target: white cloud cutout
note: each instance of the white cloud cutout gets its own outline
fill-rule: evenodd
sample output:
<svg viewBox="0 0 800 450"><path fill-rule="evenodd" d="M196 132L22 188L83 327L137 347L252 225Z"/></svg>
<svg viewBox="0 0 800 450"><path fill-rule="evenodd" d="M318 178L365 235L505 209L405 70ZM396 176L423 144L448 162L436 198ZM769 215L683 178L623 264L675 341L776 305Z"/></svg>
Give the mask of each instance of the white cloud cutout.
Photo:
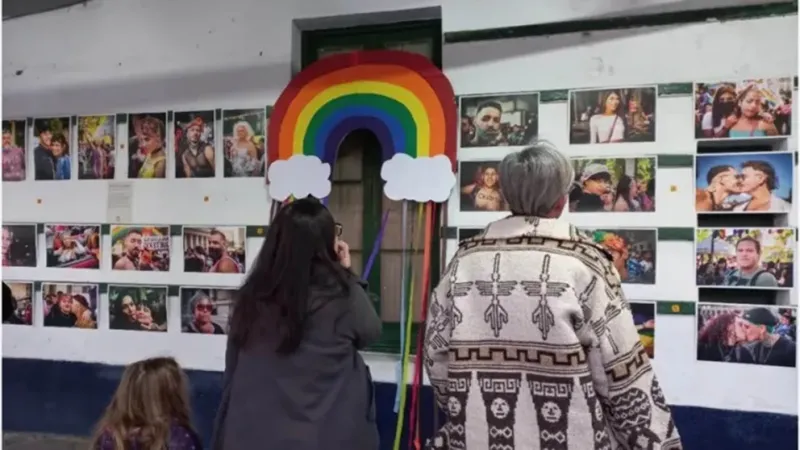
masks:
<svg viewBox="0 0 800 450"><path fill-rule="evenodd" d="M414 158L399 152L383 164L381 171L381 177L386 183L384 189L386 196L392 200L409 200L419 202L433 201L439 203L447 201L456 182L451 162L445 155L438 155L434 157L422 157Z"/></svg>
<svg viewBox="0 0 800 450"><path fill-rule="evenodd" d="M331 191L331 166L327 163L323 163L317 156L295 155L286 160L276 161L270 164L268 172L269 186L269 193L272 199L279 201L283 201L292 196L296 198L304 198L310 195L320 199L327 197Z"/></svg>

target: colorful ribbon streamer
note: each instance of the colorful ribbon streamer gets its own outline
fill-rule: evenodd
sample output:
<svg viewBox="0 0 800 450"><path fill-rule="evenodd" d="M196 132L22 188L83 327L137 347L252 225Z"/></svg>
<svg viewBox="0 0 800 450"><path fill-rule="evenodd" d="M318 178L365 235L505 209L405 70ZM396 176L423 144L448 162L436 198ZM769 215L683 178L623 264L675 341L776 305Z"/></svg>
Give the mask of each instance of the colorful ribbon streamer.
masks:
<svg viewBox="0 0 800 450"><path fill-rule="evenodd" d="M401 206L401 246L402 250L401 259L402 274L401 272L400 304L401 308L400 317L400 323L404 325L400 327L401 356L405 351L405 326L407 310L405 301L406 297L406 282L408 274L407 267L408 254L407 249L408 245L407 240L407 218L408 202L404 199ZM395 380L397 387L393 408L393 412L397 414L399 409L401 397L401 390L400 385L405 367L403 360L398 361L396 369Z"/></svg>
<svg viewBox="0 0 800 450"><path fill-rule="evenodd" d="M377 256L379 252L386 227L390 210L388 208L384 214L382 219L381 226L377 235L370 255L366 265L365 265L362 277L362 280L367 280L371 271Z"/></svg>

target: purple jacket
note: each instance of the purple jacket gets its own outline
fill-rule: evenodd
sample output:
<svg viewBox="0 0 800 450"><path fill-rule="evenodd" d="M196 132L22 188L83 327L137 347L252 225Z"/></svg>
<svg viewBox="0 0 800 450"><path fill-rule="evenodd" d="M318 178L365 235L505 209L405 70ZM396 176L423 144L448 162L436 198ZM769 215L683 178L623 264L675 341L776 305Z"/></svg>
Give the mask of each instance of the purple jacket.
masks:
<svg viewBox="0 0 800 450"><path fill-rule="evenodd" d="M198 436L192 431L184 427L177 424L172 424L170 428L170 433L167 450L202 450L203 448ZM114 441L110 433L107 432L102 435L95 450L122 450L115 447ZM137 441L132 441L130 450L147 450L139 446Z"/></svg>

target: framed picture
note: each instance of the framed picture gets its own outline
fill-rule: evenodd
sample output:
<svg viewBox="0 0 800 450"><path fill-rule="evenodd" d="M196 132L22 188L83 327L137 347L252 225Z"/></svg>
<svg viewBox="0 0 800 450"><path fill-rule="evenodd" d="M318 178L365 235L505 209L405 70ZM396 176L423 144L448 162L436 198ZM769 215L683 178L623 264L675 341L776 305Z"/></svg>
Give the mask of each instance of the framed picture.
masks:
<svg viewBox="0 0 800 450"><path fill-rule="evenodd" d="M99 225L74 224L45 224L46 256L46 268L94 269L98 269L101 256L101 231Z"/></svg>
<svg viewBox="0 0 800 450"><path fill-rule="evenodd" d="M572 162L575 174L575 182L569 196L569 211L574 213L623 212L654 212L656 208L656 173L657 161L655 157L643 157L639 158L573 158Z"/></svg>
<svg viewBox="0 0 800 450"><path fill-rule="evenodd" d="M116 116L111 115L78 116L78 179L84 180L89 179L114 179L116 161L115 154L117 128L116 123Z"/></svg>
<svg viewBox="0 0 800 450"><path fill-rule="evenodd" d="M229 318L232 312L235 297L236 289L193 287L184 287L180 291L181 304L182 332L189 333L227 335Z"/></svg>
<svg viewBox="0 0 800 450"><path fill-rule="evenodd" d="M203 111L175 112L174 117L175 176L177 178L213 178L215 174L215 119L213 110Z"/></svg>
<svg viewBox="0 0 800 450"><path fill-rule="evenodd" d="M144 331L167 331L168 327L167 298L167 286L119 285L109 285L108 292L110 329L115 330Z"/></svg>
<svg viewBox="0 0 800 450"><path fill-rule="evenodd" d="M2 267L37 267L37 244L38 236L35 224L4 224L2 227Z"/></svg>
<svg viewBox="0 0 800 450"><path fill-rule="evenodd" d="M499 182L499 161L464 161L459 163L460 197L460 208L461 212L476 211L508 211L508 207L502 194Z"/></svg>
<svg viewBox="0 0 800 450"><path fill-rule="evenodd" d="M128 115L128 153L129 157L128 168L128 179L159 179L166 178L167 159L166 150L166 133L167 113L139 113Z"/></svg>
<svg viewBox="0 0 800 450"><path fill-rule="evenodd" d="M583 228L582 231L586 232L594 241L610 252L613 258L613 263L620 275L623 284L645 284L652 285L656 283L656 265L657 229L591 229Z"/></svg>
<svg viewBox="0 0 800 450"><path fill-rule="evenodd" d="M695 137L699 140L778 138L791 136L792 128L792 104L793 82L791 77L699 82L694 83L694 111Z"/></svg>
<svg viewBox="0 0 800 450"><path fill-rule="evenodd" d="M2 181L6 182L23 181L26 179L27 135L26 120L4 120L2 123Z"/></svg>
<svg viewBox="0 0 800 450"><path fill-rule="evenodd" d="M476 147L521 146L528 144L538 135L539 107L539 94L534 92L498 94L460 97L461 126L460 135L461 148Z"/></svg>
<svg viewBox="0 0 800 450"><path fill-rule="evenodd" d="M653 86L638 87L604 88L599 89L569 90L569 119L570 127L569 140L571 145L586 144L601 144L631 142L654 142L656 137L656 117L657 87Z"/></svg>
<svg viewBox="0 0 800 450"><path fill-rule="evenodd" d="M232 227L224 226L212 228L198 227L183 227L184 256L184 272L224 273L245 273L246 249L246 242L245 227Z"/></svg>
<svg viewBox="0 0 800 450"><path fill-rule="evenodd" d="M794 229L788 228L701 228L696 230L695 246L696 258L696 281L698 287L716 287L758 289L788 289L794 286L793 278L796 238Z"/></svg>
<svg viewBox="0 0 800 450"><path fill-rule="evenodd" d="M635 326L639 335L641 343L650 358L654 358L655 339L656 331L656 306L655 302L647 302L631 301L629 303Z"/></svg>
<svg viewBox="0 0 800 450"><path fill-rule="evenodd" d="M113 270L156 271L165 272L170 270L171 238L168 226L146 225L111 225L111 266Z"/></svg>
<svg viewBox="0 0 800 450"><path fill-rule="evenodd" d="M3 322L6 324L19 325L32 325L33 309L33 283L29 282L9 281L4 283L9 287L13 302L14 309L12 314L7 321Z"/></svg>
<svg viewBox="0 0 800 450"><path fill-rule="evenodd" d="M264 107L256 109L246 109L226 110L222 111L222 127L224 166L224 172L225 178L251 177L263 177L266 160L266 113Z"/></svg>
<svg viewBox="0 0 800 450"><path fill-rule="evenodd" d="M55 117L53 118L38 118L33 121L34 135L32 145L33 149L35 180L71 180L71 117Z"/></svg>
<svg viewBox="0 0 800 450"><path fill-rule="evenodd" d="M797 312L796 307L755 305L699 303L697 307L697 361L753 364L783 367L796 367L796 324Z"/></svg>
<svg viewBox="0 0 800 450"><path fill-rule="evenodd" d="M42 295L44 314L44 327L70 327L86 329L97 329L97 324L99 297L99 288L97 284L57 283L42 283Z"/></svg>
<svg viewBox="0 0 800 450"><path fill-rule="evenodd" d="M758 152L756 153L720 153L695 155L695 209L699 213L791 213L794 179L794 155L790 152Z"/></svg>

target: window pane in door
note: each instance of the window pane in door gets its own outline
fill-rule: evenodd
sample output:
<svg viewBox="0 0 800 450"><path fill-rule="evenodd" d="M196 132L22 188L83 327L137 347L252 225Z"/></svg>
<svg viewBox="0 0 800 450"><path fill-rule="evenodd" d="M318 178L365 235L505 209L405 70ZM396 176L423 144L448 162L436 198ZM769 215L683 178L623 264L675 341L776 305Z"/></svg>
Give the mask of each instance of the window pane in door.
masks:
<svg viewBox="0 0 800 450"><path fill-rule="evenodd" d="M329 56L346 53L361 50L364 48L361 46L350 46L348 47L322 47L317 50L317 59L319 60Z"/></svg>
<svg viewBox="0 0 800 450"><path fill-rule="evenodd" d="M400 50L419 54L428 58L432 58L433 51L432 50L432 42L429 40L424 40L422 41L396 42L387 44L386 48L393 50Z"/></svg>

